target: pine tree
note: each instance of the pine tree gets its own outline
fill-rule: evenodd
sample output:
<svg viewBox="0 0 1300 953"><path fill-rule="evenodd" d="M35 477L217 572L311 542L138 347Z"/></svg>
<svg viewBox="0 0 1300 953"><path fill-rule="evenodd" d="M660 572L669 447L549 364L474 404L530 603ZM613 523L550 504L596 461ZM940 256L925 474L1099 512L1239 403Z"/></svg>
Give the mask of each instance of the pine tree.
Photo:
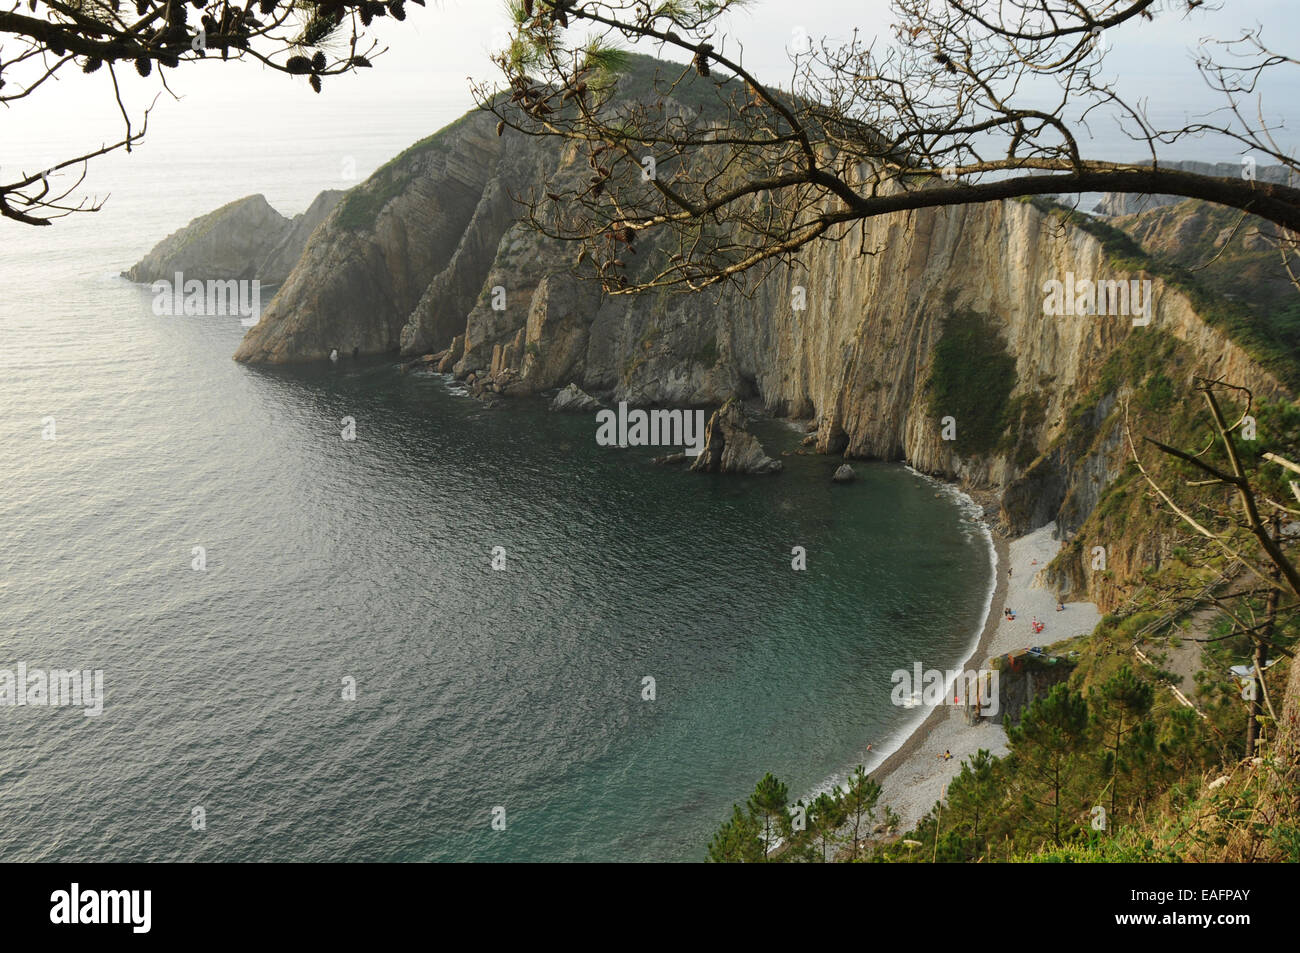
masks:
<svg viewBox="0 0 1300 953"><path fill-rule="evenodd" d="M741 810L740 805L733 805L733 813L730 819L723 823L708 846L708 861L715 863L755 863L765 859L760 825L754 816Z"/></svg>
<svg viewBox="0 0 1300 953"><path fill-rule="evenodd" d="M851 839L850 858L857 859L859 852L859 842L864 834L869 833L875 818L876 808L881 792L881 784L867 776L863 766L859 765L849 779L848 784L843 796L843 805L849 835Z"/></svg>
<svg viewBox="0 0 1300 953"><path fill-rule="evenodd" d="M1008 739L1016 758L1016 774L1027 819L1037 820L1046 808L1047 820L1039 825L1055 845L1063 845L1067 828L1068 811L1077 798L1077 780L1082 767L1078 755L1088 746L1088 708L1086 700L1063 683L1056 685L1046 697L1037 699L1028 706L1020 723L1008 729Z"/></svg>
<svg viewBox="0 0 1300 953"><path fill-rule="evenodd" d="M948 786L948 802L955 816L970 816L972 825L971 842L971 859L979 857L983 849L981 838L980 820L995 809L998 790L996 771L996 761L987 749L979 749L975 755L963 761L959 774Z"/></svg>
<svg viewBox="0 0 1300 953"><path fill-rule="evenodd" d="M764 861L778 839L787 836L791 833L791 821L788 805L788 787L769 772L758 783L753 793L748 800L749 811L761 825L764 848Z"/></svg>
<svg viewBox="0 0 1300 953"><path fill-rule="evenodd" d="M1121 784L1145 766L1148 756L1155 750L1154 725L1147 719L1154 701L1154 687L1137 675L1126 665L1091 693L1090 709L1103 745L1102 771L1109 779L1109 817L1113 820L1118 817Z"/></svg>
<svg viewBox="0 0 1300 953"><path fill-rule="evenodd" d="M835 848L839 840L839 831L846 821L846 812L842 793L837 790L833 792L823 792L813 800L808 809L808 830L810 839L823 863L835 860Z"/></svg>

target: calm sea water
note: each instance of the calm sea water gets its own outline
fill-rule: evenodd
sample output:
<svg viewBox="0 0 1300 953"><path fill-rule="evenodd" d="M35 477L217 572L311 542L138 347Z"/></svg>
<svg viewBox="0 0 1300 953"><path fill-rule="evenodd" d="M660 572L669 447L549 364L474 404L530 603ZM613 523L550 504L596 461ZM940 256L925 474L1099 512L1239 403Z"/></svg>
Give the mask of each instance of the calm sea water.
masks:
<svg viewBox="0 0 1300 953"><path fill-rule="evenodd" d="M0 666L104 669L105 714L89 719L73 708L0 707L0 860L698 860L713 829L769 769L802 795L898 740L918 714L889 705L889 672L917 660L946 666L964 656L984 613L991 570L985 540L957 500L903 468L866 465L854 486L831 486L832 460L792 457L779 478L709 478L653 467L647 451L598 449L592 419L556 416L530 401L496 412L455 394L441 378L399 375L388 361L268 373L230 361L241 332L237 319L154 317L148 290L115 277L159 238L221 202L259 190L286 213L300 211L320 188L337 187L341 158L353 155L361 175L460 111L459 102L356 113L352 139L325 135L309 116L284 118L253 147L226 154L162 133L133 157L109 159L94 171L114 192L105 211L38 231L0 221L0 487ZM763 430L770 451L795 444L798 435L776 424ZM808 572L790 570L793 545L808 548ZM356 441L341 440L341 418L356 419ZM206 548L207 571L191 569L194 546ZM341 699L343 678L356 679L356 701ZM489 567L495 546L505 547L506 570ZM642 700L644 677L656 679L657 699ZM205 809L206 831L192 830L193 808ZM495 807L505 808L506 830L491 829ZM55 440L42 440L45 418L54 418Z"/></svg>

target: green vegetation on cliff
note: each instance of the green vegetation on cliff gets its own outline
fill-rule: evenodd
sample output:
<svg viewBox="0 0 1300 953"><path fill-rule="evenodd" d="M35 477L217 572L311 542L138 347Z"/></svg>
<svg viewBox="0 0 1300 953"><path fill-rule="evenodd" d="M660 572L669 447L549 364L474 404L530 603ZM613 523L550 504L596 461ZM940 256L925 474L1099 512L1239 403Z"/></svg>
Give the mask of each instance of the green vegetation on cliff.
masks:
<svg viewBox="0 0 1300 953"><path fill-rule="evenodd" d="M956 450L963 456L987 453L993 449L1006 430L1008 400L1016 382L1015 363L990 317L965 308L951 312L943 323L941 336L935 348L928 385L930 413L936 422L948 415L956 420Z"/></svg>

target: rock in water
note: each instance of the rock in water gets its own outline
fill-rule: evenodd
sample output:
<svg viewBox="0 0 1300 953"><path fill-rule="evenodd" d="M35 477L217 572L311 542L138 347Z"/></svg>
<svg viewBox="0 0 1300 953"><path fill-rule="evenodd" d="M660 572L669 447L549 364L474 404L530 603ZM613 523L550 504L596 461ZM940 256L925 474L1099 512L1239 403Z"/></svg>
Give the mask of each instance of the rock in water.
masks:
<svg viewBox="0 0 1300 953"><path fill-rule="evenodd" d="M550 406L551 411L576 412L592 412L601 409L602 405L599 401L587 394L571 382L555 396Z"/></svg>
<svg viewBox="0 0 1300 953"><path fill-rule="evenodd" d="M743 411L739 402L732 398L713 414L706 426L706 442L703 450L690 469L700 472L759 474L779 473L784 467L781 462L767 456L758 440L746 429Z"/></svg>
<svg viewBox="0 0 1300 953"><path fill-rule="evenodd" d="M834 482L842 483L851 482L856 478L856 474L849 464L842 464L836 470L832 478Z"/></svg>

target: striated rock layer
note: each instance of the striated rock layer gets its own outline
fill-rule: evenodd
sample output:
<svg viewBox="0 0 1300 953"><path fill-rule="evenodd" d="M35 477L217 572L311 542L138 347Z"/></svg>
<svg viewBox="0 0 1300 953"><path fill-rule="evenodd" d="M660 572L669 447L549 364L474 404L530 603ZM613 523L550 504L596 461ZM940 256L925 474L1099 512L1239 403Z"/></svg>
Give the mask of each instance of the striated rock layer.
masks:
<svg viewBox="0 0 1300 953"><path fill-rule="evenodd" d="M504 186L514 177L512 157L503 154L489 115L473 114L410 149L349 192L310 239L297 266L235 353L238 361L281 363L324 359L330 352L371 354L397 351L406 323L413 313L427 314L428 333L408 340L407 353L443 349L464 325L463 317L478 295L511 207ZM497 239L478 247L485 234Z"/></svg>

